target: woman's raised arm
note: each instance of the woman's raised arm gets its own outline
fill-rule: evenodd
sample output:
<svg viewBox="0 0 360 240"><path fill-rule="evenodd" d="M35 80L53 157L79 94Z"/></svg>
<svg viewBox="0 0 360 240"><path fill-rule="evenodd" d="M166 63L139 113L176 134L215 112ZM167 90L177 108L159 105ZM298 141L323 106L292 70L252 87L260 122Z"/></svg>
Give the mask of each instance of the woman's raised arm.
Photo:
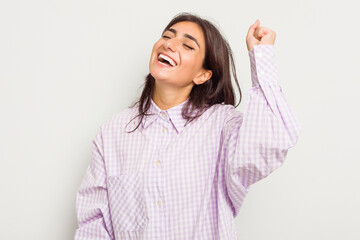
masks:
<svg viewBox="0 0 360 240"><path fill-rule="evenodd" d="M242 114L234 108L229 111L223 133L224 142L223 147L225 154L225 179L228 194L234 208L234 215L236 216L250 185L269 175L269 174L282 165L286 157L288 149L292 147L296 144L301 128L296 117L283 92L281 87L278 82L278 70L274 59L275 51L274 45L270 44L248 44L250 49L249 53L251 69L252 87L247 94L245 100L244 112ZM249 32L256 32L252 27Z"/></svg>

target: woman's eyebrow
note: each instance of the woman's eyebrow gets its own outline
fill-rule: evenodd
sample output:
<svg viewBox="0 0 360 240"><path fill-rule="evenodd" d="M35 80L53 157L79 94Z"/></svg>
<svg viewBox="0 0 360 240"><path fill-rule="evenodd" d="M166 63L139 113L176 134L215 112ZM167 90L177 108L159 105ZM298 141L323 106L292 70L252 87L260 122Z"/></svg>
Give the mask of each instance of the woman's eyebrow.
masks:
<svg viewBox="0 0 360 240"><path fill-rule="evenodd" d="M194 37L190 35L185 33L184 36L184 37L189 38L189 39L194 41L198 46L200 48L199 44L195 37ZM165 31L169 31L175 34L176 37L177 31L175 29L171 28L170 28Z"/></svg>

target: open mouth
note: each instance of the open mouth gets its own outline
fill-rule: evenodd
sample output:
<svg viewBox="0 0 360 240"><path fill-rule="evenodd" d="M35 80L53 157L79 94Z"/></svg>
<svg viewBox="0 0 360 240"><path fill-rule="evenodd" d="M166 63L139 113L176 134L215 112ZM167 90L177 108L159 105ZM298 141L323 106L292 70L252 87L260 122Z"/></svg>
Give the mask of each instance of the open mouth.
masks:
<svg viewBox="0 0 360 240"><path fill-rule="evenodd" d="M160 63L166 66L173 67L177 66L177 64L174 60L167 56L163 54L159 54L158 57L158 59L159 63Z"/></svg>

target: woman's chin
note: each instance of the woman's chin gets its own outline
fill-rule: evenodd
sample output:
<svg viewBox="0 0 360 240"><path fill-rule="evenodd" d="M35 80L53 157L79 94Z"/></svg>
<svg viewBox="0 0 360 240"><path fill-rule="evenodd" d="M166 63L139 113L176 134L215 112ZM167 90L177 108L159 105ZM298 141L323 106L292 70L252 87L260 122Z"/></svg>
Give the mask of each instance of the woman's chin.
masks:
<svg viewBox="0 0 360 240"><path fill-rule="evenodd" d="M170 82L170 79L162 76L153 76L155 80L155 82Z"/></svg>
<svg viewBox="0 0 360 240"><path fill-rule="evenodd" d="M155 79L158 81L165 81L169 80L170 77L169 74L166 74L162 71L154 70L150 72L151 74L154 78Z"/></svg>

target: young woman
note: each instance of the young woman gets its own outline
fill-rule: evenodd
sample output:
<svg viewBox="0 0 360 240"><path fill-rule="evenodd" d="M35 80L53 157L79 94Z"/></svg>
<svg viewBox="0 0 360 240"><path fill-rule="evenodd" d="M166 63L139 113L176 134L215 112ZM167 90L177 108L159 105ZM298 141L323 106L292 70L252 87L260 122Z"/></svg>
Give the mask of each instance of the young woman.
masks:
<svg viewBox="0 0 360 240"><path fill-rule="evenodd" d="M101 126L93 142L92 159L77 193L77 206L78 228L75 233L75 239L146 239L179 240L211 239L232 240L237 239L232 219L237 215L251 184L263 179L283 164L288 150L296 144L300 130L298 122L283 93L278 81L277 67L274 61L275 32L259 25L259 20L249 27L246 39L250 59L252 87L246 96L243 114L236 110L234 92L231 79L232 74L240 92L231 49L216 27L212 23L193 14L184 13L175 16L165 28L159 40L154 44L149 64L149 73L140 99L132 106L115 115Z"/></svg>

